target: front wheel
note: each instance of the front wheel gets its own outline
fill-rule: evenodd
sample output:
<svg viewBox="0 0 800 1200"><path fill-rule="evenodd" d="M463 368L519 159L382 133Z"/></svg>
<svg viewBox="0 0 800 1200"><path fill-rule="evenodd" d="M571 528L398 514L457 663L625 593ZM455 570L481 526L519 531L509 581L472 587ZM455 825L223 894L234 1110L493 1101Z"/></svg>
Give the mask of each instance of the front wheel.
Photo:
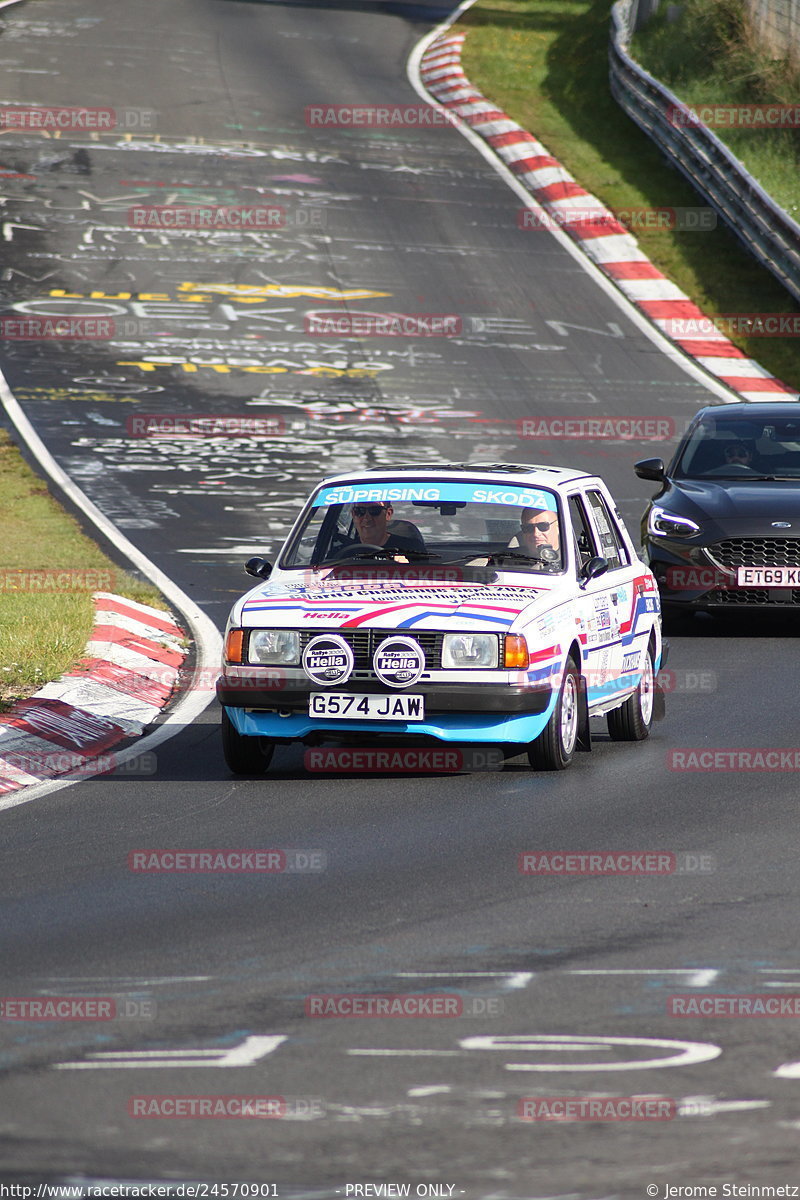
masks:
<svg viewBox="0 0 800 1200"><path fill-rule="evenodd" d="M552 771L566 769L571 762L577 745L579 726L580 702L579 673L575 662L570 657L567 661L557 702L546 727L530 746L528 752L529 765L534 769Z"/></svg>
<svg viewBox="0 0 800 1200"><path fill-rule="evenodd" d="M223 753L226 764L233 774L246 776L261 775L267 770L274 752L274 747L261 738L241 735L236 729L225 708L223 708L221 728Z"/></svg>
<svg viewBox="0 0 800 1200"><path fill-rule="evenodd" d="M607 713L608 732L613 741L641 741L649 736L654 714L655 686L655 677L653 655L653 647L651 641L646 654L641 679L635 692L619 707Z"/></svg>

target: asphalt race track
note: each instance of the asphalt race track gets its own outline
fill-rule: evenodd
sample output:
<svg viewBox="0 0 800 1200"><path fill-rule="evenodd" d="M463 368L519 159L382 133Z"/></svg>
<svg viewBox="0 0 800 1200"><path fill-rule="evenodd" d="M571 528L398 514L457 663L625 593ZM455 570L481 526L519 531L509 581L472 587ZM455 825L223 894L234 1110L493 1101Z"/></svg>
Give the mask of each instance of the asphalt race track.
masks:
<svg viewBox="0 0 800 1200"><path fill-rule="evenodd" d="M494 1199L668 1196L665 1188L736 1185L800 1185L800 1039L792 1020L668 1015L670 995L791 995L800 984L797 948L796 781L790 772L676 772L667 767L670 750L796 745L795 631L790 621L740 622L699 621L673 635L667 717L644 745L613 745L603 736L560 777L533 774L521 760L463 776L324 776L305 770L302 748L280 749L264 781L233 780L222 763L216 706L159 748L153 774L99 776L0 812L0 957L4 997L116 997L129 1016L111 1021L0 1021L0 1177L5 1184L135 1180L275 1185L257 1194L290 1198L409 1194ZM51 454L101 510L222 627L230 601L247 587L243 558L275 549L309 488L322 474L375 465L467 460L556 462L602 473L634 531L649 492L630 467L665 442L524 440L522 418L645 417L681 424L714 395L663 352L551 234L517 228L518 198L456 129L321 128L305 121L308 105L419 105L404 68L412 48L444 12L442 5L263 3L235 0L38 0L5 10L0 37L1 96L17 104L114 108L126 125L97 133L1 132L3 314L110 318L113 336L59 342L4 340L0 366ZM129 853L148 848L285 848L316 853L311 869L287 874L145 874L129 869ZM675 852L685 870L657 877L525 876L516 866L520 852ZM460 998L458 1018L313 1019L306 1002L325 993L431 994ZM460 319L454 336L345 339L308 332L318 313L447 313ZM521 1120L521 1098L605 1096L668 1099L669 1120ZM250 230L150 228L131 215L139 206L273 205L281 225ZM136 1097L282 1097L270 1120L132 1117ZM271 418L269 437L145 438L134 420L150 413ZM360 1192L366 1183L411 1189Z"/></svg>

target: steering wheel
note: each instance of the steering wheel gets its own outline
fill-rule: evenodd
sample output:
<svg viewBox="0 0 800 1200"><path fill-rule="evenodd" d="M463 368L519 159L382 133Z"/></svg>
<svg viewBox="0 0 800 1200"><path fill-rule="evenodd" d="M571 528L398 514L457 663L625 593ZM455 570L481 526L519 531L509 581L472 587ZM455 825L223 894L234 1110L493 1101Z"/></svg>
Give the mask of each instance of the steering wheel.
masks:
<svg viewBox="0 0 800 1200"><path fill-rule="evenodd" d="M331 557L334 562L352 557L363 550L381 551L388 555L392 551L385 551L385 548L376 544L356 542L346 546Z"/></svg>

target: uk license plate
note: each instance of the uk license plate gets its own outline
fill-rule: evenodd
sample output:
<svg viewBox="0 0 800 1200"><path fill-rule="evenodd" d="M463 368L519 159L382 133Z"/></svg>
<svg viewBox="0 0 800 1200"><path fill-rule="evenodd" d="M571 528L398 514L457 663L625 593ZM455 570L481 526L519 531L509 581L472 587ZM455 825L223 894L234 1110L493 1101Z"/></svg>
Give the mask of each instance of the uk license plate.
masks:
<svg viewBox="0 0 800 1200"><path fill-rule="evenodd" d="M393 720L420 720L424 718L424 696L409 694L355 694L316 692L309 696L309 716L338 719Z"/></svg>
<svg viewBox="0 0 800 1200"><path fill-rule="evenodd" d="M737 569L737 586L742 587L800 587L800 567L752 567L742 566Z"/></svg>

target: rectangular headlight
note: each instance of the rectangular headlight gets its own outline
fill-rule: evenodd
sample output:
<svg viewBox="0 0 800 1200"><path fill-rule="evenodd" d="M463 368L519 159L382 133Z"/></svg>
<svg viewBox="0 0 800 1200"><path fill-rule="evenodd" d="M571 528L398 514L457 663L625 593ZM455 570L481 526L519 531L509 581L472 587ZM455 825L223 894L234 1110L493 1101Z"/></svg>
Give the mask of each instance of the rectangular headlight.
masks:
<svg viewBox="0 0 800 1200"><path fill-rule="evenodd" d="M441 663L443 668L490 668L498 666L498 636L494 634L472 633L444 634Z"/></svg>
<svg viewBox="0 0 800 1200"><path fill-rule="evenodd" d="M252 630L249 635L248 652L249 664L276 665L295 665L299 663L300 641L299 632L288 630Z"/></svg>

